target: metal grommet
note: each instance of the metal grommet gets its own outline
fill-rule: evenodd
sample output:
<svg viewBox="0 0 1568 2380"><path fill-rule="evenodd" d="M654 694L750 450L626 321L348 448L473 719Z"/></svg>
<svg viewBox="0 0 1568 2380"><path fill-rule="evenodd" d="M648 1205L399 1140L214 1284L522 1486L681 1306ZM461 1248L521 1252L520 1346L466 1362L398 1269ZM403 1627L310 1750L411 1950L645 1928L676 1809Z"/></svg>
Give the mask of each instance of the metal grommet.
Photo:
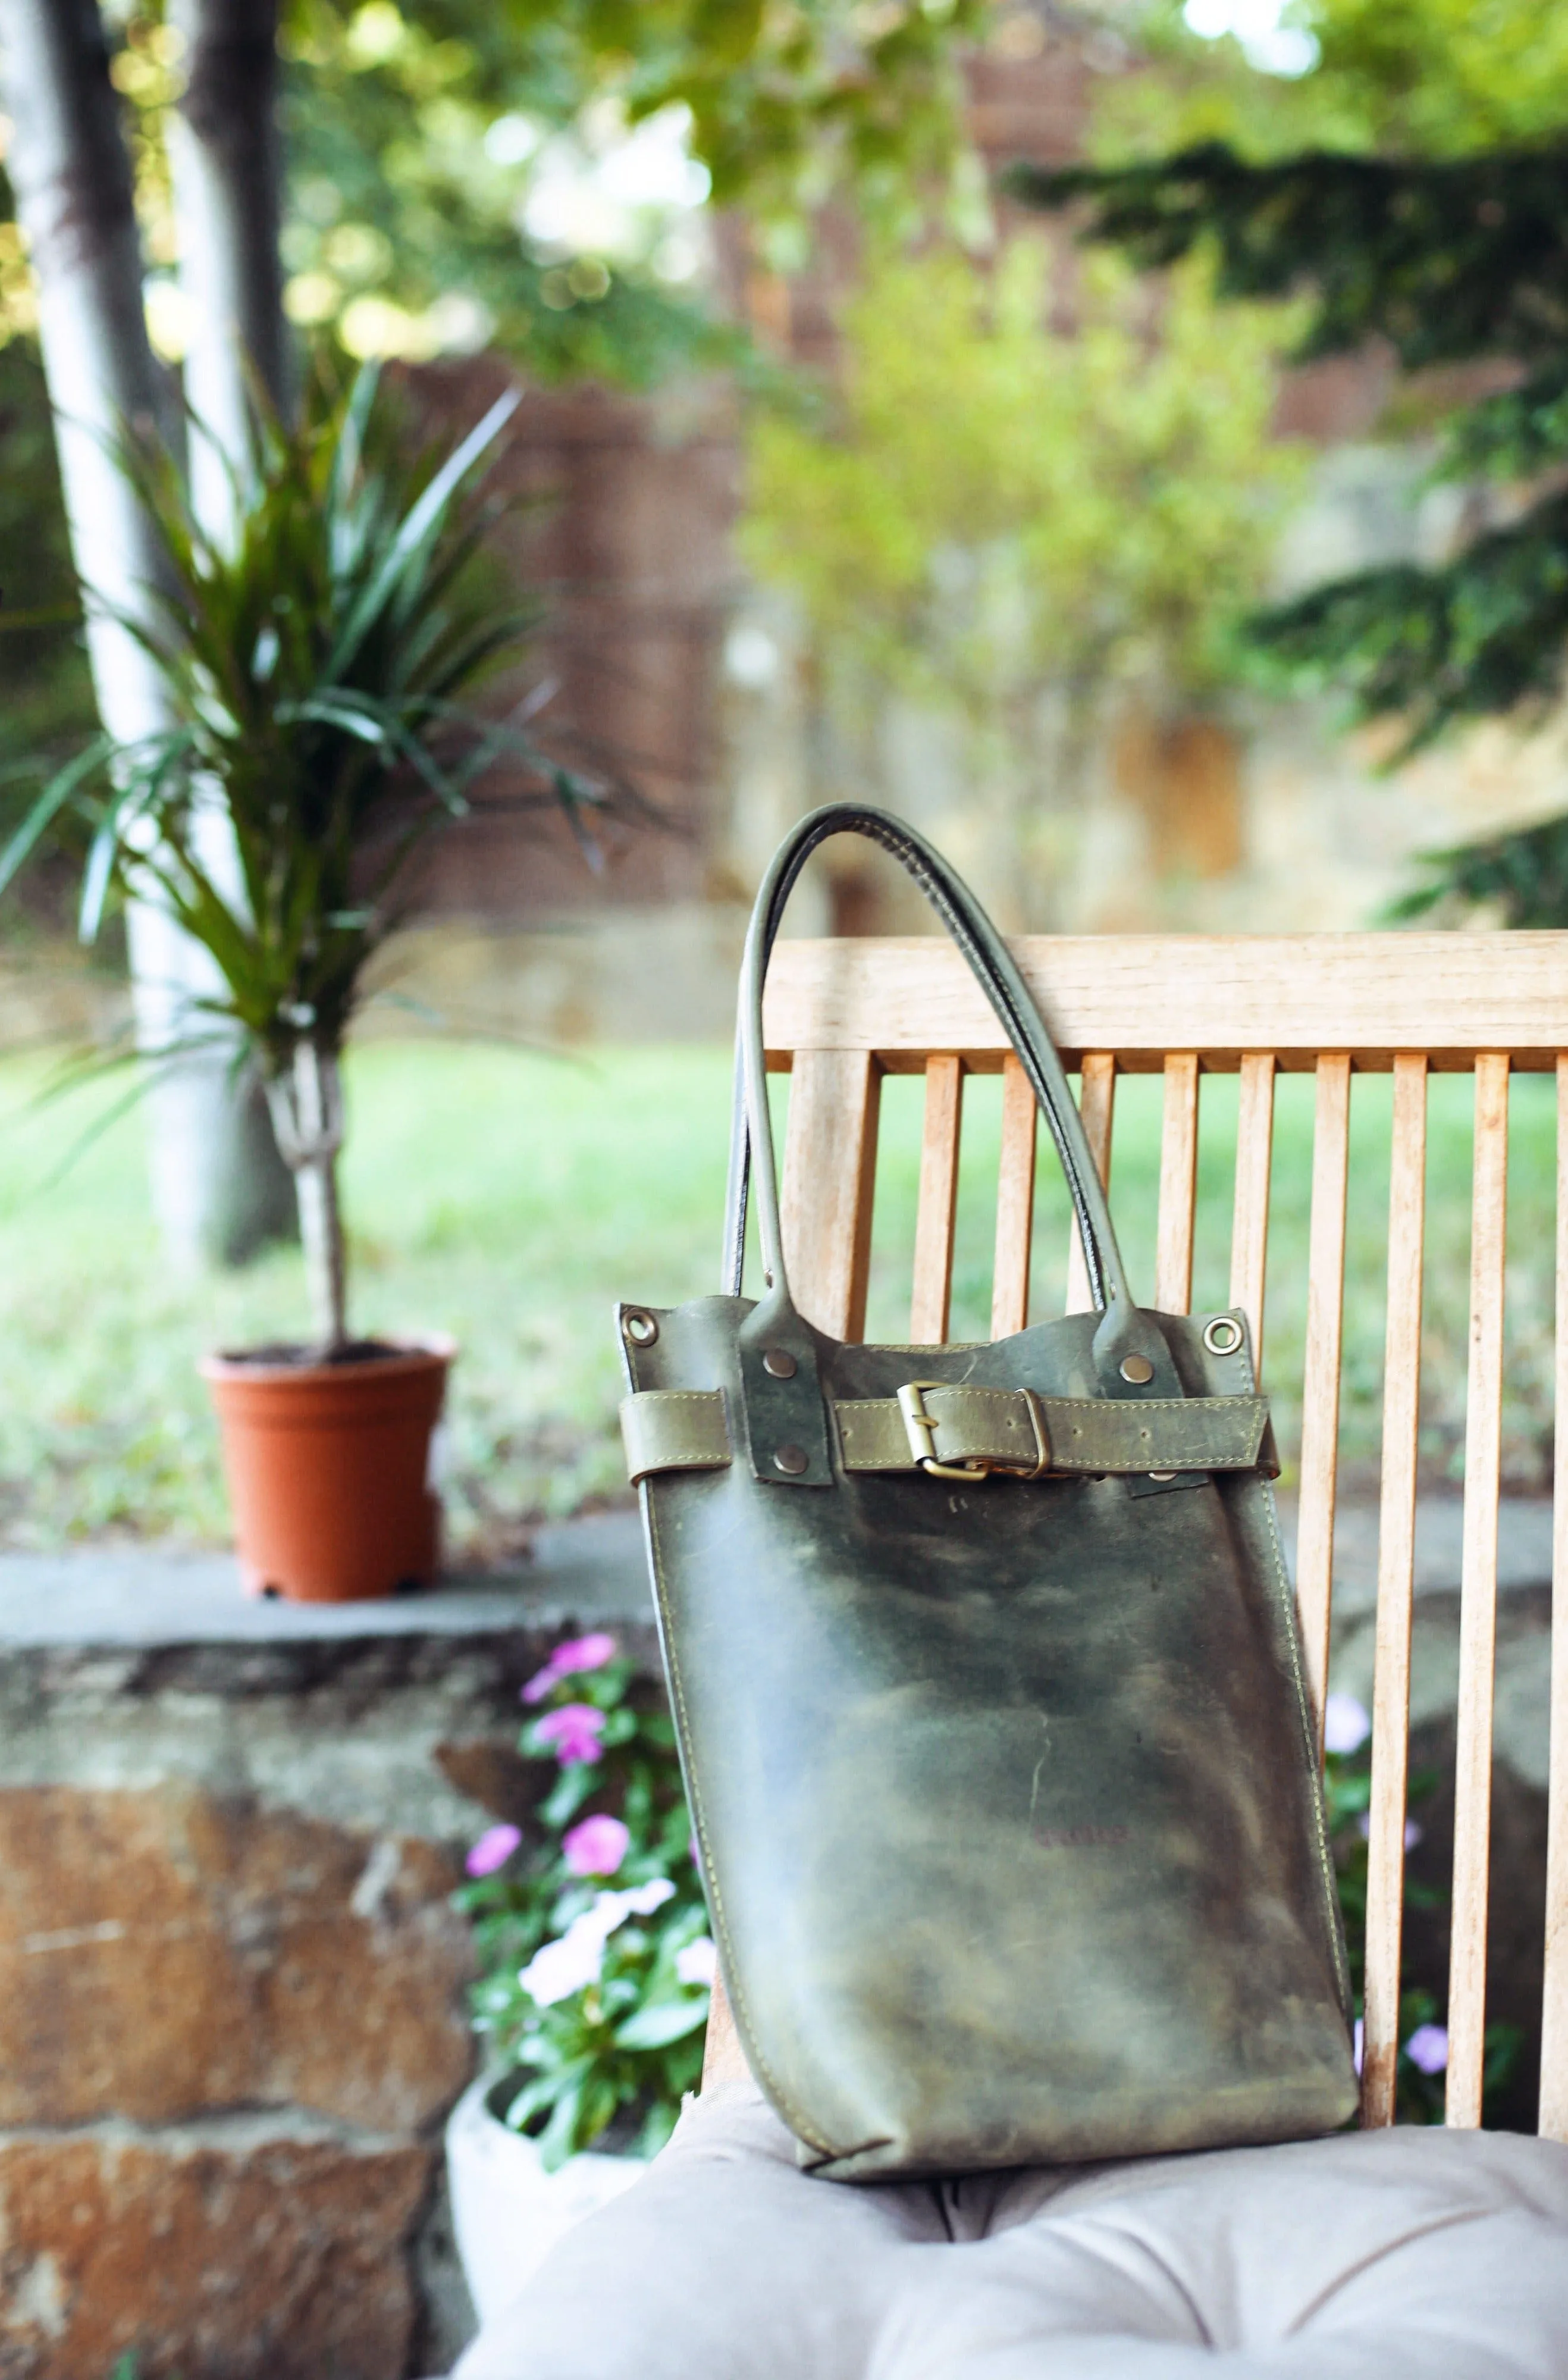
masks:
<svg viewBox="0 0 1568 2380"><path fill-rule="evenodd" d="M642 1348L651 1347L659 1336L657 1321L652 1314L643 1309L631 1308L626 1310L623 1319L623 1333L633 1345Z"/></svg>
<svg viewBox="0 0 1568 2380"><path fill-rule="evenodd" d="M777 1448L773 1457L774 1467L781 1474L796 1477L807 1471L809 1459L804 1450L798 1445L788 1443Z"/></svg>
<svg viewBox="0 0 1568 2380"><path fill-rule="evenodd" d="M1146 1385L1153 1377L1153 1365L1147 1356L1135 1352L1124 1357L1119 1366L1120 1377L1132 1385Z"/></svg>
<svg viewBox="0 0 1568 2380"><path fill-rule="evenodd" d="M794 1378L798 1369L796 1358L784 1348L769 1348L763 1354L763 1367L766 1373L774 1378L784 1380Z"/></svg>
<svg viewBox="0 0 1568 2380"><path fill-rule="evenodd" d="M1205 1328L1202 1335L1205 1347L1212 1354L1223 1356L1236 1353L1241 1346L1244 1335L1241 1324L1231 1315L1221 1315L1212 1319Z"/></svg>

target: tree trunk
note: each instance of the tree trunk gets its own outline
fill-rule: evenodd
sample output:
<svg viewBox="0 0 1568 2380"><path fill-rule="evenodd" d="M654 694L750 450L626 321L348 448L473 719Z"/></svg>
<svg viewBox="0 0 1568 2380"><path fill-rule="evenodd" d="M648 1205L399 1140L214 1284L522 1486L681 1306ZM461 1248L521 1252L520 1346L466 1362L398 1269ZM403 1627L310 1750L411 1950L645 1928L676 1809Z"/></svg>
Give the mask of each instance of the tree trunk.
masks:
<svg viewBox="0 0 1568 2380"><path fill-rule="evenodd" d="M157 669L105 609L137 614L160 570L157 544L113 453L125 427L155 424L161 391L142 314L142 265L130 174L96 0L0 0L0 54L13 135L6 163L38 285L41 340L75 565L88 595L87 642L100 718L115 740L130 744L162 730L169 717ZM154 1205L171 1249L182 1261L211 1254L236 1260L275 1232L279 1201L257 1197L255 1087L236 1095L226 1061L214 1056L163 1072L151 1089L150 1161ZM184 1030L191 997L213 989L213 965L159 908L139 903L127 921L139 1036L144 1048L164 1047Z"/></svg>
<svg viewBox="0 0 1568 2380"><path fill-rule="evenodd" d="M343 1142L344 1122L341 1070L337 1051L304 1038L295 1045L290 1071L271 1080L268 1090L278 1143L295 1174L308 1284L319 1352L324 1359L347 1344L345 1249L337 1194L337 1163Z"/></svg>
<svg viewBox="0 0 1568 2380"><path fill-rule="evenodd" d="M205 527L220 535L231 511L236 475L242 483L250 455L251 380L282 414L291 396L288 346L282 309L276 55L277 0L170 0L169 24L184 37L187 90L169 133L169 153L179 233L181 285L189 298L192 327L184 366L186 398L192 418L190 464L193 504Z"/></svg>

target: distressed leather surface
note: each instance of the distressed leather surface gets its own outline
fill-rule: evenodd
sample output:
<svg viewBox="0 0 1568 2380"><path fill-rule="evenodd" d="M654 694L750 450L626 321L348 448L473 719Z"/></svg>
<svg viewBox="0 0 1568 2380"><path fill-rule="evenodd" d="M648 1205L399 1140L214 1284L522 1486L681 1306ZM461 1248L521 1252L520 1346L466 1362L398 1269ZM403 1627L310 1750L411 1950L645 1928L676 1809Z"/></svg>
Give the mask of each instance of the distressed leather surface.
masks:
<svg viewBox="0 0 1568 2380"><path fill-rule="evenodd" d="M964 2179L834 2190L798 2171L789 2133L754 2093L742 2086L695 2102L646 2178L568 2236L514 2302L464 2355L452 2380L1562 2380L1568 2368L1568 2148L1521 2136L1406 2128L1283 2146Z"/></svg>
<svg viewBox="0 0 1568 2380"><path fill-rule="evenodd" d="M766 1293L620 1314L631 1391L723 1396L730 1463L646 1475L640 1490L671 1693L725 1981L752 2069L814 2169L841 2180L950 2172L1286 2138L1333 2129L1355 2109L1346 1974L1295 1628L1268 1486L1259 1472L965 1480L846 1469L834 1414L854 1401L887 1402L911 1379L1115 1405L1119 1437L1185 1398L1252 1397L1249 1356L1209 1353L1200 1322L1141 1311L1132 1300L1106 1202L1058 1054L1004 942L943 857L899 819L841 804L810 815L785 839L757 893L743 959L725 1278L739 1290L752 1155ZM790 1297L761 1031L766 960L791 885L810 851L838 832L863 833L895 855L934 901L1010 1038L1056 1145L1079 1221L1095 1312L1041 1324L993 1345L916 1349L840 1345L809 1327Z"/></svg>
<svg viewBox="0 0 1568 2380"><path fill-rule="evenodd" d="M838 2178L959 2170L1279 2139L1331 2130L1355 2109L1344 1961L1286 1583L1267 1483L1256 1473L1154 1484L1118 1478L952 1481L842 1473L824 1495L775 1489L735 1464L645 1479L641 1493L669 1672L727 1985L752 2068L812 2164ZM1030 1387L1043 1397L1093 1395L1095 1315L1050 1321L984 1348L847 1347L811 1333L823 1390L831 1398L888 1397L911 1376ZM652 1348L623 1344L633 1388L740 1390L737 1342L749 1303L717 1296L662 1312ZM1249 1357L1206 1351L1201 1319L1142 1314L1180 1388L1196 1396L1251 1393Z"/></svg>

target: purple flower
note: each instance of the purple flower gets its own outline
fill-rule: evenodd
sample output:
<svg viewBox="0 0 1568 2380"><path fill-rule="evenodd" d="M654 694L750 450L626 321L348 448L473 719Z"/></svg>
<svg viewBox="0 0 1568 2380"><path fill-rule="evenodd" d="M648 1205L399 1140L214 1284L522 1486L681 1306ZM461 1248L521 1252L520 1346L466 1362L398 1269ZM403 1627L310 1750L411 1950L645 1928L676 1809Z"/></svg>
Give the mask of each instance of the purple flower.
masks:
<svg viewBox="0 0 1568 2380"><path fill-rule="evenodd" d="M600 1740L606 1722L606 1714L593 1706L573 1702L550 1712L536 1723L536 1737L540 1743L554 1749L561 1764L597 1762L602 1750Z"/></svg>
<svg viewBox="0 0 1568 2380"><path fill-rule="evenodd" d="M1413 1819L1406 1819L1404 1829L1404 1846L1406 1851L1413 1849L1423 1840L1424 1830L1418 1822ZM1357 1830L1363 1840L1370 1840L1370 1813L1363 1812L1356 1818Z"/></svg>
<svg viewBox="0 0 1568 2380"><path fill-rule="evenodd" d="M513 1825L502 1823L493 1826L483 1834L468 1852L465 1863L466 1871L472 1877L482 1877L492 1874L505 1864L522 1842L521 1830Z"/></svg>
<svg viewBox="0 0 1568 2380"><path fill-rule="evenodd" d="M521 1699L529 1706L540 1702L564 1677L598 1669L613 1657L618 1647L614 1636L598 1630L557 1646L548 1661L521 1689Z"/></svg>
<svg viewBox="0 0 1568 2380"><path fill-rule="evenodd" d="M590 1815L567 1831L563 1838L563 1850L567 1867L578 1876L612 1876L620 1869L631 1841L630 1831L623 1822L610 1815Z"/></svg>
<svg viewBox="0 0 1568 2380"><path fill-rule="evenodd" d="M1435 2076L1445 2071L1449 2057L1449 2037L1447 2028L1436 2023L1424 2023L1416 2029L1405 2045L1405 2053L1421 2072L1429 2076Z"/></svg>
<svg viewBox="0 0 1568 2380"><path fill-rule="evenodd" d="M1364 1706L1353 1695L1331 1692L1324 1706L1324 1741L1326 1751L1338 1755L1347 1755L1357 1751L1370 1734L1371 1721Z"/></svg>

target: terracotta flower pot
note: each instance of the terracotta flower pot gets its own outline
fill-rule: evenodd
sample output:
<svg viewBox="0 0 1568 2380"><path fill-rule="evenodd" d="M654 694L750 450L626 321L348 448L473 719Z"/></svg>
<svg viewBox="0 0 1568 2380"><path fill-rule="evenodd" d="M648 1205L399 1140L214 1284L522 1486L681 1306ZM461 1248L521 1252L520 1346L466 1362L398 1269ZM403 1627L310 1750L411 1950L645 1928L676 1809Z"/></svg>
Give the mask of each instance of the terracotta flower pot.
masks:
<svg viewBox="0 0 1568 2380"><path fill-rule="evenodd" d="M455 1346L433 1338L392 1345L333 1364L270 1360L268 1354L211 1356L200 1366L217 1408L242 1576L248 1590L317 1603L372 1598L433 1580L439 1567L440 1506L429 1484L430 1447Z"/></svg>

